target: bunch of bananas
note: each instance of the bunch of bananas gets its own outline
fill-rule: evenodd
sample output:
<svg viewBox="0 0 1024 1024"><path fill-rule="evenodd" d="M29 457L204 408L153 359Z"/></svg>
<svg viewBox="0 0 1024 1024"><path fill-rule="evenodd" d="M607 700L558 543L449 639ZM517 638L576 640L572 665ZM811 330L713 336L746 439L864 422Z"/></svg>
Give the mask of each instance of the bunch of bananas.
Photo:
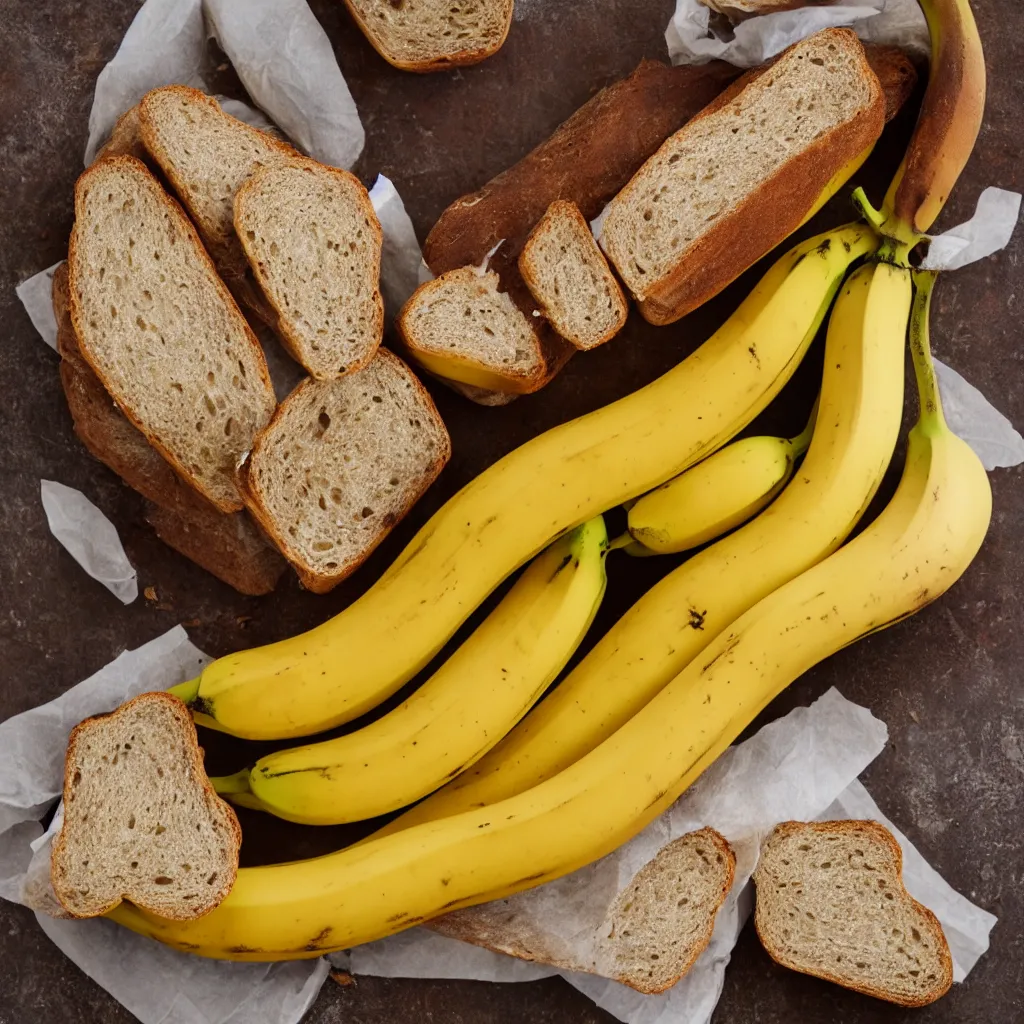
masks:
<svg viewBox="0 0 1024 1024"><path fill-rule="evenodd" d="M409 700L377 722L337 739L280 752L216 784L229 798L300 822L352 821L423 800L362 843L314 860L243 870L222 906L197 921L173 923L123 903L109 915L129 928L199 955L244 960L298 959L370 941L453 909L504 896L568 873L618 847L669 806L786 685L833 652L916 611L945 592L964 572L982 544L992 509L987 477L977 457L946 427L930 357L927 326L934 276L911 271L908 253L935 219L974 146L984 103L984 62L968 0L923 0L933 39L931 80L914 138L880 213L858 195L866 221L821 234L784 255L716 334L673 371L629 397L536 438L489 468L438 511L373 588L336 618L300 637L222 659L177 690L202 724L249 738L300 737L349 721L376 705L421 670L500 581L541 551L488 619ZM633 534L657 550L683 550L715 539L645 594L546 698L528 710L560 671L591 623L604 589L604 510L646 494L629 512ZM792 473L805 440L758 439L716 452L766 407L792 373L831 308L819 405L804 462ZM909 330L920 405L899 490L881 515L853 541L844 544L874 495L893 455L902 414L904 347ZM734 468L754 458L766 466L757 480Z"/></svg>

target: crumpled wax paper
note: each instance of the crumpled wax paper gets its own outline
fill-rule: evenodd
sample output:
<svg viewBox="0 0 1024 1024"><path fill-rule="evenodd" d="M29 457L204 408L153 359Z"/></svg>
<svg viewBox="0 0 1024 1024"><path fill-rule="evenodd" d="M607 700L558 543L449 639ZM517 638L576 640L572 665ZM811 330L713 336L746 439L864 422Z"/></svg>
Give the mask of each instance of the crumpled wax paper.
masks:
<svg viewBox="0 0 1024 1024"><path fill-rule="evenodd" d="M740 67L753 67L776 55L789 46L820 30L831 27L852 27L863 41L896 45L923 57L929 53L929 36L924 16L916 0L864 0L860 3L845 3L777 12L746 19L730 27L724 18L713 14L700 0L676 0L676 8L666 31L666 40L672 64L697 64L720 58Z"/></svg>
<svg viewBox="0 0 1024 1024"><path fill-rule="evenodd" d="M322 162L349 169L362 151L365 135L353 100L334 56L330 42L305 0L147 0L130 26L117 53L99 74L90 118L85 163L90 164L119 117L151 89L168 84L185 84L206 90L203 74L208 72L207 38L215 36L250 96L302 151Z"/></svg>
<svg viewBox="0 0 1024 1024"><path fill-rule="evenodd" d="M559 974L616 1018L635 1024L706 1024L717 1003L731 951L753 905L752 874L763 838L780 820L857 816L887 822L856 777L884 747L888 729L867 710L846 700L833 688L808 708L800 708L761 729L753 738L726 751L670 810L620 850L574 874L503 901L529 917L531 926L583 950L615 896L662 846L681 835L708 824L727 837L737 857L734 887L717 915L711 943L684 978L668 992L651 997L604 978L524 962L463 943L422 929L414 929L332 958L355 973L396 977L463 978L497 981L529 980ZM985 949L994 918L954 892L901 835L895 833L905 848L908 882L914 877L913 895L936 912L954 948L961 979ZM842 806L850 813L835 813Z"/></svg>
<svg viewBox="0 0 1024 1024"><path fill-rule="evenodd" d="M970 220L930 239L928 251L921 263L922 270L947 271L958 269L996 253L1008 245L1019 218L1022 198L1019 193L989 186L982 192L977 204L975 213Z"/></svg>
<svg viewBox="0 0 1024 1024"><path fill-rule="evenodd" d="M137 649L127 652L53 701L0 723L0 897L49 911L56 905L48 879L49 847L39 820L59 797L62 789L64 752L70 730L85 717L110 711L139 693L165 689L194 677L211 660L193 645L180 625ZM130 932L102 918L83 921L57 920L37 911L37 918L45 933L70 959L145 1024L296 1024L314 1000L329 970L324 959L274 964L224 963L186 955Z"/></svg>
<svg viewBox="0 0 1024 1024"><path fill-rule="evenodd" d="M102 511L79 490L44 478L41 482L41 500L52 534L90 576L102 584L124 604L132 603L138 596L137 574L127 557L115 527Z"/></svg>

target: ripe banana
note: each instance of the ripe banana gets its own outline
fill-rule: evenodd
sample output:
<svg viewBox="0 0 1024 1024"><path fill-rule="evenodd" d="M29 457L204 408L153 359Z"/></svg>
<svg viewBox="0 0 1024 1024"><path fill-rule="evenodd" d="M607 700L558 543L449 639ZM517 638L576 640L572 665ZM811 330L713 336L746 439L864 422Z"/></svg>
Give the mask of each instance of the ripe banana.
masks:
<svg viewBox="0 0 1024 1024"><path fill-rule="evenodd" d="M629 554L638 554L633 549L638 546L651 553L666 554L682 552L704 544L730 531L754 516L772 502L789 481L798 458L804 454L810 442L814 421L813 416L802 433L791 439L767 436L756 436L732 442L682 474L634 503L628 512L628 529L636 544L624 548Z"/></svg>
<svg viewBox="0 0 1024 1024"><path fill-rule="evenodd" d="M904 350L912 293L909 269L898 265L907 253L886 247L855 272L842 287L830 318L819 407L809 450L796 478L760 516L729 536L698 553L655 585L621 618L570 673L499 745L462 775L384 827L378 835L499 801L537 785L586 755L634 716L726 627L754 604L834 551L845 540L872 499L891 459L902 419Z"/></svg>
<svg viewBox="0 0 1024 1024"><path fill-rule="evenodd" d="M930 285L922 286L913 348L923 413L910 435L906 465L895 497L875 522L847 546L779 589L742 615L642 710L598 748L547 782L501 803L418 826L306 862L240 870L234 889L216 910L193 922L169 922L124 903L109 915L119 923L175 947L218 959L265 960L303 958L377 939L455 908L503 897L566 874L614 850L669 806L781 690L812 666L849 643L908 616L943 594L966 570L984 539L992 509L988 479L978 458L946 427L928 354L925 322Z"/></svg>
<svg viewBox="0 0 1024 1024"><path fill-rule="evenodd" d="M410 804L439 787L489 750L522 717L556 677L584 637L598 609L605 590L607 535L602 517L594 518L569 533L538 555L487 619L407 701L372 724L336 739L270 754L236 776L211 780L219 793L235 800L238 793L250 794L259 808L291 821L316 825L344 823L377 816Z"/></svg>
<svg viewBox="0 0 1024 1024"><path fill-rule="evenodd" d="M775 264L740 307L712 337L673 370L628 397L536 437L481 473L429 520L382 578L356 602L324 625L289 640L221 658L205 669L200 677L173 690L193 708L197 722L250 739L300 737L342 724L374 707L424 667L498 583L564 531L675 476L734 436L770 402L794 371L820 325L849 264L875 247L875 236L864 224L836 229L798 245Z"/></svg>

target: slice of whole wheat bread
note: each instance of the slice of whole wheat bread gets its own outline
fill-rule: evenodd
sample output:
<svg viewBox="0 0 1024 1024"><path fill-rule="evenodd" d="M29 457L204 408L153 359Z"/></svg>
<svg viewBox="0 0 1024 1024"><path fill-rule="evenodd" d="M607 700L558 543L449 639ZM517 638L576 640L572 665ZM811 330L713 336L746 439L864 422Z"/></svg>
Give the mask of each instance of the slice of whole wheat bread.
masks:
<svg viewBox="0 0 1024 1024"><path fill-rule="evenodd" d="M67 748L63 789L64 819L51 854L51 881L58 900L75 918L103 915L125 899L165 919L188 920L203 916L220 904L232 888L237 872L241 831L233 809L216 795L206 776L192 718L184 703L166 692L139 695L110 714L88 718L73 729Z"/></svg>
<svg viewBox="0 0 1024 1024"><path fill-rule="evenodd" d="M577 206L569 200L555 200L527 239L519 258L519 269L542 313L560 335L581 350L591 349L611 339L624 326L628 313L628 307L622 291Z"/></svg>
<svg viewBox="0 0 1024 1024"><path fill-rule="evenodd" d="M792 46L726 103L713 103L663 144L609 205L601 237L602 247L639 303L642 315L655 325L673 322L712 297L797 228L834 175L875 143L884 125L886 99L856 35L848 29L826 29Z"/></svg>
<svg viewBox="0 0 1024 1024"><path fill-rule="evenodd" d="M561 899L573 901L575 891L568 880L561 880L500 900L452 912L427 923L427 927L448 936L532 962L550 964L561 969L596 974L650 995L665 991L686 974L711 940L716 915L733 885L736 859L727 841L712 828L704 828L682 836L665 845L610 902L602 918L592 924L588 918L598 895L587 908L566 914L571 926L568 932L559 926ZM568 893L565 897L552 895L559 885ZM600 891L603 886L588 875L587 881Z"/></svg>
<svg viewBox="0 0 1024 1024"><path fill-rule="evenodd" d="M317 593L325 593L358 568L429 487L451 456L449 435L428 393L402 361L383 348L364 370L332 381L304 380L281 405L268 427L257 437L244 471L249 508L295 567L304 586Z"/></svg>
<svg viewBox="0 0 1024 1024"><path fill-rule="evenodd" d="M150 162L151 158L141 139L139 116L139 109L137 105L128 110L117 119L109 138L96 154L96 161L113 156L130 155L146 163Z"/></svg>
<svg viewBox="0 0 1024 1024"><path fill-rule="evenodd" d="M75 192L75 221L68 258L71 317L80 351L124 413L179 473L224 512L242 508L236 476L237 461L250 447L254 434L268 422L276 404L262 349L209 260L190 221L141 162L127 155L99 161L79 176Z"/></svg>
<svg viewBox="0 0 1024 1024"><path fill-rule="evenodd" d="M306 161L263 168L253 173L237 191L234 201L234 226L259 285L277 315L278 332L296 359L317 379L331 379L362 368L373 358L383 334L384 307L379 287L382 229L364 186L349 172Z"/></svg>
<svg viewBox="0 0 1024 1024"><path fill-rule="evenodd" d="M937 918L907 893L902 880L902 851L890 832L875 821L835 821L831 822L785 822L775 827L762 844L759 862L753 876L756 887L755 925L759 938L771 957L782 965L903 1006L923 1006L943 996L952 983L952 961L948 946Z"/></svg>
<svg viewBox="0 0 1024 1024"><path fill-rule="evenodd" d="M186 483L118 409L80 352L69 315L67 264L62 262L53 276L53 298L62 385L72 416L75 432L90 453L117 474L126 484L152 502L147 517L162 541L243 594L260 595L272 592L287 564L245 512L223 513Z"/></svg>
<svg viewBox="0 0 1024 1024"><path fill-rule="evenodd" d="M499 277L493 270L482 273L475 267L464 267L447 273L420 286L402 309L395 324L410 356L431 373L477 387L523 394L534 392L548 380L547 365L534 326L508 294L499 290Z"/></svg>
<svg viewBox="0 0 1024 1024"><path fill-rule="evenodd" d="M432 72L479 62L494 54L505 42L512 20L513 0L400 0L344 0L357 24L380 55L395 67L414 72Z"/></svg>

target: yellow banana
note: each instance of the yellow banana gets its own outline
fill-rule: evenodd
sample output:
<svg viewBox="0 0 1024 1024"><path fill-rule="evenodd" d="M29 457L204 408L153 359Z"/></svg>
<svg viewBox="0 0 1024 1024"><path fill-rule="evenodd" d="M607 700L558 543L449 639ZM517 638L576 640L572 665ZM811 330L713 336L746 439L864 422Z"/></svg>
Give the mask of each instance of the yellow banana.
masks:
<svg viewBox="0 0 1024 1024"><path fill-rule="evenodd" d="M687 359L653 383L626 398L538 436L494 464L455 495L424 526L394 564L368 592L332 620L296 638L218 659L196 679L173 690L192 707L198 723L250 739L285 738L311 734L347 722L375 706L422 669L495 586L562 532L677 475L734 436L766 406L791 376L819 327L848 266L875 246L875 236L865 225L850 225L813 238L782 256L728 321Z"/></svg>
<svg viewBox="0 0 1024 1024"><path fill-rule="evenodd" d="M314 825L344 823L377 816L405 806L430 793L483 755L522 717L556 677L586 634L604 594L607 535L602 517L594 518L551 545L527 567L504 599L462 646L404 703L372 724L336 739L270 754L236 776L211 780L222 795L250 794L259 808L289 820Z"/></svg>
<svg viewBox="0 0 1024 1024"><path fill-rule="evenodd" d="M847 644L914 613L946 591L964 573L984 539L992 509L987 474L972 451L946 428L928 354L925 323L928 287L922 289L913 347L923 413L910 435L905 469L895 497L874 523L848 545L767 597L734 622L653 700L598 748L555 777L513 798L305 862L240 870L234 889L217 909L195 921L175 923L124 903L109 915L125 926L179 948L211 957L251 960L306 958L380 938L455 908L503 897L571 872L620 846L670 805L782 689L809 668Z"/></svg>
<svg viewBox="0 0 1024 1024"><path fill-rule="evenodd" d="M634 547L639 546L651 553L664 554L683 552L711 541L745 522L769 505L788 483L798 459L809 446L814 421L813 416L804 431L792 439L767 436L748 437L731 443L679 476L634 503L628 512L628 531L637 544L626 547L627 553L635 554Z"/></svg>
<svg viewBox="0 0 1024 1024"><path fill-rule="evenodd" d="M760 600L831 553L844 541L871 501L891 459L902 417L904 348L911 301L910 274L888 248L854 272L842 288L830 318L819 409L809 450L796 478L762 514L736 532L695 555L649 590L609 631L555 689L490 753L452 782L385 826L376 836L506 799L554 776L600 744L639 711L734 620Z"/></svg>

